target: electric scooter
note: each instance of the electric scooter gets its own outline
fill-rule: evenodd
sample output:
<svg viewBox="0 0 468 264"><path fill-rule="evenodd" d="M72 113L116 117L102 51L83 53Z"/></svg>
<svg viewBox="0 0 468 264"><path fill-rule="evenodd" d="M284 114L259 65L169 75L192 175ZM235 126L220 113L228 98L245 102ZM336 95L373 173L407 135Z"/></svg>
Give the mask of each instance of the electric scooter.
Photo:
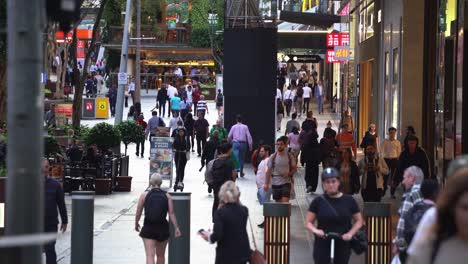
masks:
<svg viewBox="0 0 468 264"><path fill-rule="evenodd" d="M331 245L330 246L330 263L333 264L334 264L335 250L335 240L341 240L342 238L341 234L332 232L325 234L325 237L330 240Z"/></svg>

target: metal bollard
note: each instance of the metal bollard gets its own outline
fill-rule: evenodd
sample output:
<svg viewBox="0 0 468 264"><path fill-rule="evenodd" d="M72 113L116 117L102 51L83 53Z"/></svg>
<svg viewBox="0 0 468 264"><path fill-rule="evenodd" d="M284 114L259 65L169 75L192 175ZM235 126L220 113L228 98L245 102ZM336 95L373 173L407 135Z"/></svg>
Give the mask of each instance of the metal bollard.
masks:
<svg viewBox="0 0 468 264"><path fill-rule="evenodd" d="M93 264L93 239L94 217L94 196L95 192L91 191L77 191L72 193L72 218L71 241L71 264Z"/></svg>
<svg viewBox="0 0 468 264"><path fill-rule="evenodd" d="M265 218L264 237L264 252L266 263L273 264L288 264L290 261L290 227L291 205L290 203L265 203L263 206L263 213Z"/></svg>
<svg viewBox="0 0 468 264"><path fill-rule="evenodd" d="M391 251L392 247L391 225L392 227L391 218L391 205L388 203L382 203L366 202L364 205L364 215L368 238L368 248L366 254L366 264L390 264L392 255Z"/></svg>
<svg viewBox="0 0 468 264"><path fill-rule="evenodd" d="M170 226L169 253L168 259L170 264L190 264L190 233L191 235L190 226L191 204L191 193L177 193L173 192L175 193L170 193L173 201L175 213L181 234L182 234L180 238L175 238L174 235L175 230L172 224Z"/></svg>

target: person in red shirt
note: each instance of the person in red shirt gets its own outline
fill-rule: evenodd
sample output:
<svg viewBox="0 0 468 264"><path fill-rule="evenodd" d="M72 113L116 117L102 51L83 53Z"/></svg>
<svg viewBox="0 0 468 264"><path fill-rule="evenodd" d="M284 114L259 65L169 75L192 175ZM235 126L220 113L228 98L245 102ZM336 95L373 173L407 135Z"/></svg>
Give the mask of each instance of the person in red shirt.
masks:
<svg viewBox="0 0 468 264"><path fill-rule="evenodd" d="M195 85L192 94L192 98L194 109L193 108L194 112L192 113L197 113L197 105L200 99L201 93L200 89L198 85Z"/></svg>
<svg viewBox="0 0 468 264"><path fill-rule="evenodd" d="M143 140L139 142L136 142L136 155L138 158L140 151L139 153L140 147L141 144L141 156L143 159L144 155L144 151L145 137L142 137ZM143 131L145 131L147 127L147 122L144 121L144 117L143 113L140 113L139 117L137 118L136 123L142 127L143 129Z"/></svg>

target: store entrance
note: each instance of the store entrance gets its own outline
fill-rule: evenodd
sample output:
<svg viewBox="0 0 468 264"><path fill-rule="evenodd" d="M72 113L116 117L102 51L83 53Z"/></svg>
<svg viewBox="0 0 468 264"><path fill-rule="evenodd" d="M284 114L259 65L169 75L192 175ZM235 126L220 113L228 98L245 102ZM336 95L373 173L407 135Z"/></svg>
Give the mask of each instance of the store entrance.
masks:
<svg viewBox="0 0 468 264"><path fill-rule="evenodd" d="M357 135L358 139L362 138L367 130L370 122L370 112L372 108L371 94L373 73L372 70L373 64L373 60L365 62L360 64L360 80L359 103L359 123Z"/></svg>

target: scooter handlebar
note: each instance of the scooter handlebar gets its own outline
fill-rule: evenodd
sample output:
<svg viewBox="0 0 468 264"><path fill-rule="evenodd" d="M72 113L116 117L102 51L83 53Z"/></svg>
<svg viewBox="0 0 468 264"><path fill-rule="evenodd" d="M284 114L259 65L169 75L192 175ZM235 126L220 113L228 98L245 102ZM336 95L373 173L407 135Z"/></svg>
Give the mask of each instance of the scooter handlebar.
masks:
<svg viewBox="0 0 468 264"><path fill-rule="evenodd" d="M341 241L342 237L341 234L333 232L328 232L330 233L326 233L326 235L325 235L327 239L340 239Z"/></svg>

